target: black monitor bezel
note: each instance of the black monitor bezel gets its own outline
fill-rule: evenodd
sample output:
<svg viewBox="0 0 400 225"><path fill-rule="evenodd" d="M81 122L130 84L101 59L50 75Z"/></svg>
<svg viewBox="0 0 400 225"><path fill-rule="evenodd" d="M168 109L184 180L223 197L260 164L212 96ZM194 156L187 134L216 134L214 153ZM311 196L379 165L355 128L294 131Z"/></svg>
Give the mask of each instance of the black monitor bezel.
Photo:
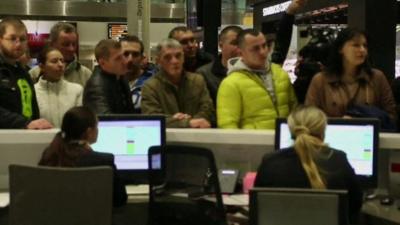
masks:
<svg viewBox="0 0 400 225"><path fill-rule="evenodd" d="M370 189L377 188L378 178L377 180L378 172L378 167L377 169L378 161L379 141L380 125L380 121L375 118L353 118L349 119L345 118L328 118L328 124L337 125L372 125L374 130L373 145L373 163L372 167L373 171L371 176L360 175L356 174L359 181L361 185L364 189ZM276 151L280 149L280 141L279 137L281 132L280 128L282 123L287 123L287 118L276 118L275 136L274 140L275 140L274 146Z"/></svg>
<svg viewBox="0 0 400 225"><path fill-rule="evenodd" d="M137 121L160 121L161 129L161 146L164 146L166 143L166 127L165 116L161 115L154 115L132 114L109 114L105 115L98 115L98 122L105 121L130 121L128 120ZM122 179L125 184L148 184L148 169L133 169L131 170L117 170L118 175Z"/></svg>

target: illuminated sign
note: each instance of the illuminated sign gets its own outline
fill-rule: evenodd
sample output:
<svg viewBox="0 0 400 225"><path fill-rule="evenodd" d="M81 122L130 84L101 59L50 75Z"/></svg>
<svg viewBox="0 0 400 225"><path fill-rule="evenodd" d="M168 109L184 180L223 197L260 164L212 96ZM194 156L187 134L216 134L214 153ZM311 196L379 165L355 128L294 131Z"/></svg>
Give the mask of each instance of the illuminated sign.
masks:
<svg viewBox="0 0 400 225"><path fill-rule="evenodd" d="M292 1L289 1L275 5L264 8L263 9L263 16L267 16L279 13L285 11L287 7L288 7L291 2Z"/></svg>
<svg viewBox="0 0 400 225"><path fill-rule="evenodd" d="M126 36L128 33L127 28L128 30L127 24L125 23L111 23L109 24L108 25L108 38L113 39L119 41L119 40L122 36Z"/></svg>

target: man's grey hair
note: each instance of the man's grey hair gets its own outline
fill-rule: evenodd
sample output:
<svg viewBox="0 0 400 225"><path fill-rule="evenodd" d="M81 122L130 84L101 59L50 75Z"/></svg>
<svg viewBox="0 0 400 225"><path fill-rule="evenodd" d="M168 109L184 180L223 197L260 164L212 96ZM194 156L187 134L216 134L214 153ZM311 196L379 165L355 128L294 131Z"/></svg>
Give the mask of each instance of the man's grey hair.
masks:
<svg viewBox="0 0 400 225"><path fill-rule="evenodd" d="M50 31L49 40L50 43L52 43L56 42L59 36L62 31L66 33L77 33L76 27L73 25L69 23L65 22L59 22L53 26Z"/></svg>
<svg viewBox="0 0 400 225"><path fill-rule="evenodd" d="M156 55L159 56L160 56L163 48L171 48L175 49L178 48L182 48L182 46L177 40L169 38L162 40L156 47Z"/></svg>

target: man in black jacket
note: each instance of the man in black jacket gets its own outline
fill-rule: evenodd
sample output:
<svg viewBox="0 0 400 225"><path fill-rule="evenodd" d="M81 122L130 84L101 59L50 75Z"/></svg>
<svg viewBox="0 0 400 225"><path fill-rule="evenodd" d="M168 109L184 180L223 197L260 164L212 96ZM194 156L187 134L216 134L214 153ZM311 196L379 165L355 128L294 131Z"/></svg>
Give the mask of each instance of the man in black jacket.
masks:
<svg viewBox="0 0 400 225"><path fill-rule="evenodd" d="M20 20L12 18L5 18L0 23L0 128L13 129L19 128L36 129L45 129L52 128L52 126L46 119L39 119L39 110L36 99L34 87L29 75L18 61L19 57L23 55L27 48L27 30L25 26Z"/></svg>
<svg viewBox="0 0 400 225"><path fill-rule="evenodd" d="M122 50L121 43L114 40L109 39L107 40L103 40L98 43L95 48L95 56L99 65L95 68L91 77L85 85L83 97L83 105L89 107L98 114L110 114L133 113L134 110L130 95L129 86L127 80L122 77L127 73L126 65Z"/></svg>
<svg viewBox="0 0 400 225"><path fill-rule="evenodd" d="M216 102L217 94L219 86L222 81L227 75L228 68L227 63L228 60L235 57L238 57L240 53L237 43L237 36L242 30L242 28L238 26L233 25L225 27L220 33L219 38L219 48L221 49L221 53L214 61L204 65L198 68L196 72L204 76L209 92L214 104L214 107L216 107Z"/></svg>

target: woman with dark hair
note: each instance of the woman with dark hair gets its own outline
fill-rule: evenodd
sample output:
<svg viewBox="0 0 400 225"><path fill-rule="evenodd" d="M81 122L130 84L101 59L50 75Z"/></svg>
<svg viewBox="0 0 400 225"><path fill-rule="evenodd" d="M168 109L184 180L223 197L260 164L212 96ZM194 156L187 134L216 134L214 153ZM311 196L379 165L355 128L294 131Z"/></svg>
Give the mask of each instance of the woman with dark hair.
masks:
<svg viewBox="0 0 400 225"><path fill-rule="evenodd" d="M116 173L116 167L114 163L114 157L112 154L96 152L91 149L90 145L96 142L98 133L97 122L97 116L87 107L79 106L81 107L74 107L67 111L64 116L62 122L61 131L56 134L53 140L43 153L39 163L39 165L45 166L64 167L78 167L101 166L111 166L114 172L113 183L113 206L120 206L126 204L127 196L125 188Z"/></svg>
<svg viewBox="0 0 400 225"><path fill-rule="evenodd" d="M324 71L316 75L313 79L308 90L305 103L307 105L314 105L320 108L330 117L342 117L346 115L353 116L350 112L349 108L355 105L360 105L370 107L367 109L376 109L389 117L392 122L396 121L395 103L391 89L386 77L382 72L376 69L372 69L368 59L368 44L366 34L358 29L346 28L340 32L332 45L329 61Z"/></svg>
<svg viewBox="0 0 400 225"><path fill-rule="evenodd" d="M294 145L290 147L265 156L264 157L258 171L255 182L256 187L308 188L317 189L342 189L348 191L349 207L349 214L351 222L356 222L362 203L362 192L354 171L347 159L346 155L344 152L330 148L324 143L325 131L327 120L326 115L319 109L315 107L299 107L292 112L288 118L288 124L291 135L294 137Z"/></svg>
<svg viewBox="0 0 400 225"><path fill-rule="evenodd" d="M59 50L53 47L47 46L39 53L38 58L39 67L41 72L38 82L34 85L41 116L51 122L56 127L61 127L61 121L65 112L72 107L82 105L82 98L83 88L78 84L69 82L63 79L63 77L65 70L65 65L63 56Z"/></svg>

